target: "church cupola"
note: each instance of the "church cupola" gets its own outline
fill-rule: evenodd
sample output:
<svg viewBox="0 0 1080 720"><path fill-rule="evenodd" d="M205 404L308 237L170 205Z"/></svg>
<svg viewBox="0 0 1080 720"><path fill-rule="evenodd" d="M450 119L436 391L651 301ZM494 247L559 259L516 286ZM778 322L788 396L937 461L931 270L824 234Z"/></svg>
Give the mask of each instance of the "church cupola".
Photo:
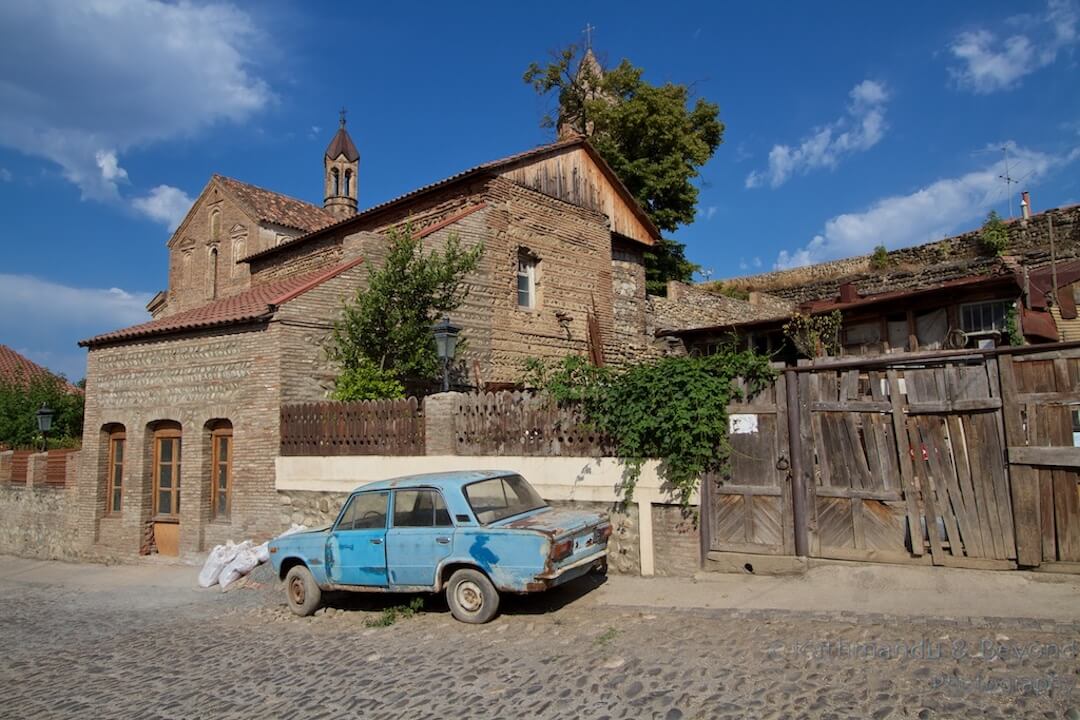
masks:
<svg viewBox="0 0 1080 720"><path fill-rule="evenodd" d="M342 219L356 214L358 203L358 176L359 154L345 127L346 123L345 116L346 112L343 108L340 112L340 126L326 150L324 157L325 183L324 208L335 217Z"/></svg>

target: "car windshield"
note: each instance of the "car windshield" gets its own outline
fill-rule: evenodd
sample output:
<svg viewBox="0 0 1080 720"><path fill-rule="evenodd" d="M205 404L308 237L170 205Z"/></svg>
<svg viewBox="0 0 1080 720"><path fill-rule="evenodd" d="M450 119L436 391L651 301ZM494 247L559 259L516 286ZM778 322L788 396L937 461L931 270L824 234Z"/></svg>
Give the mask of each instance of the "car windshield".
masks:
<svg viewBox="0 0 1080 720"><path fill-rule="evenodd" d="M509 475L476 482L465 486L464 491L467 500L480 523L486 525L509 517L545 507L546 504L528 482L519 475Z"/></svg>

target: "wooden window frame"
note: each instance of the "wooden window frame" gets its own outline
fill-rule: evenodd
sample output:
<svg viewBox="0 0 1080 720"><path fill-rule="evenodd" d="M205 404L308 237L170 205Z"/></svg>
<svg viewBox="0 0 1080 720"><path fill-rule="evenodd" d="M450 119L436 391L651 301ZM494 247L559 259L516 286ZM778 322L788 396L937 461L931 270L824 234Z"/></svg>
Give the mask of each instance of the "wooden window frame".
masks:
<svg viewBox="0 0 1080 720"><path fill-rule="evenodd" d="M154 520L161 522L178 522L180 517L178 508L180 496L180 478L182 470L182 430L174 428L166 428L153 431L153 481L152 486L153 492L152 503ZM167 439L177 439L177 450L171 463L173 469L172 478L172 487L168 489L171 495L171 512L167 514L160 513L159 508L161 454L162 440Z"/></svg>
<svg viewBox="0 0 1080 720"><path fill-rule="evenodd" d="M126 441L126 432L122 430L116 430L108 432L108 448L106 472L106 501L105 516L117 516L121 514L123 509L124 461L127 452ZM119 505L114 507L113 496L116 489L115 481L117 465L116 460L116 443L121 441L124 445L119 465L120 479L120 492Z"/></svg>
<svg viewBox="0 0 1080 720"><path fill-rule="evenodd" d="M230 425L216 428L211 431L211 466L210 489L211 511L210 516L212 521L228 521L231 517L231 505L233 494L233 464L234 450L233 429ZM227 456L225 460L226 481L224 490L225 500L225 509L223 513L218 513L218 500L222 491L219 487L219 467L222 463L220 456L220 438L228 438Z"/></svg>
<svg viewBox="0 0 1080 720"><path fill-rule="evenodd" d="M537 293L538 277L540 260L532 253L524 249L519 249L516 258L515 287L515 306L521 310L536 310L540 304ZM520 281L523 277L527 280L528 304L521 304Z"/></svg>

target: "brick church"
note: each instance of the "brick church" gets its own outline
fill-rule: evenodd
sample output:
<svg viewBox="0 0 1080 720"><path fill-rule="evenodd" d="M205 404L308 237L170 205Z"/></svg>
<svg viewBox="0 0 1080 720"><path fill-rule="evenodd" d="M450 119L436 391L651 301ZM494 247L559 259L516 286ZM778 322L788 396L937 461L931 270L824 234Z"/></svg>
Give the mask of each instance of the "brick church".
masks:
<svg viewBox="0 0 1080 720"><path fill-rule="evenodd" d="M468 340L465 384L481 389L518 381L526 358L602 352L609 363L653 352L646 330L644 251L659 239L659 232L619 179L583 137L575 136L470 168L358 213L361 157L342 120L323 157L323 207L223 176L213 175L169 241L169 285L150 302L151 321L84 340L88 353L83 464L77 486L80 541L87 549L119 554L148 553L191 555L226 540L280 532L275 482L281 404L325 400L335 374L322 348L343 301L364 284L368 269L382 264L389 231L409 222L428 247L441 247L452 233L466 246L484 243L479 268L468 277L470 296L452 318Z"/></svg>

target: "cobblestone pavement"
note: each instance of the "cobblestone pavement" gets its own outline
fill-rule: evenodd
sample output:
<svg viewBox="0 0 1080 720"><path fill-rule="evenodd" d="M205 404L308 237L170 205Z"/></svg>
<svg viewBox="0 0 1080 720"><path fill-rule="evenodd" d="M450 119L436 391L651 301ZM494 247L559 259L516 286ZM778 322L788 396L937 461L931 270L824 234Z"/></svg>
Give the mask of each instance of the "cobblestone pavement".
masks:
<svg viewBox="0 0 1080 720"><path fill-rule="evenodd" d="M587 583L540 598L511 600L500 617L484 627L455 623L439 600L429 598L423 611L386 627L371 627L385 609L408 598L345 596L311 619L293 619L272 582L227 593L142 587L79 589L4 580L0 581L0 717L13 718L382 718L511 718L515 717L652 718L1080 718L1080 625L1024 621L899 621L890 617L726 610L662 611L589 603Z"/></svg>

